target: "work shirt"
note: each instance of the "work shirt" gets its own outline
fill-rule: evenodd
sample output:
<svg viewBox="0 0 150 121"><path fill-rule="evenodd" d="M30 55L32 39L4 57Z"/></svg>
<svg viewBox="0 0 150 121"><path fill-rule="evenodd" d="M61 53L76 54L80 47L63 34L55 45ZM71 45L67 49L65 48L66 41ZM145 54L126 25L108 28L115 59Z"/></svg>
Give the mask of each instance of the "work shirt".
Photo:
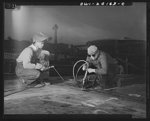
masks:
<svg viewBox="0 0 150 121"><path fill-rule="evenodd" d="M118 73L118 68L117 61L108 54L104 52L100 51L99 55L98 56L95 60L92 60L91 57L87 57L86 60L89 64L90 67L92 65L96 67L95 72L97 74L105 75L108 74L114 74Z"/></svg>
<svg viewBox="0 0 150 121"><path fill-rule="evenodd" d="M33 57L35 57L36 56L34 52L38 51L37 50L37 49L33 44L27 47L21 52L19 56L16 60L18 62L22 62L23 63L23 67L26 68L31 69L35 69L35 63L31 63L33 62L31 61Z"/></svg>

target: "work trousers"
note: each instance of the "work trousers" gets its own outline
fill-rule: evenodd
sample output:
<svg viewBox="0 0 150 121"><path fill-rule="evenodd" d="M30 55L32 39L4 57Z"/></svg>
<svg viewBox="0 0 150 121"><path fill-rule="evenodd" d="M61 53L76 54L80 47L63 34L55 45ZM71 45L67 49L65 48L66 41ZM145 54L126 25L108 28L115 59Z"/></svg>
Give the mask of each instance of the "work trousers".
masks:
<svg viewBox="0 0 150 121"><path fill-rule="evenodd" d="M26 69L23 67L23 63L19 62L18 64L18 61L15 69L16 73L16 74L18 77L25 80L26 84L30 84L34 82L39 82L43 81L44 78L48 78L49 76L47 72L42 72L36 69Z"/></svg>
<svg viewBox="0 0 150 121"><path fill-rule="evenodd" d="M95 86L98 85L103 88L105 89L106 88L110 88L116 86L116 84L117 84L115 79L115 75L103 75L95 74L91 74L87 76L87 79L91 81L93 81Z"/></svg>

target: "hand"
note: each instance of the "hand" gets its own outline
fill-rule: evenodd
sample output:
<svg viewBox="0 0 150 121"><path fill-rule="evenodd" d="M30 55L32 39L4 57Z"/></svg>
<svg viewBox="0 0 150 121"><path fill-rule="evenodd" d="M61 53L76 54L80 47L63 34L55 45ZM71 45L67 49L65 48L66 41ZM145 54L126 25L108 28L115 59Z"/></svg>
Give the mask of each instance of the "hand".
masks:
<svg viewBox="0 0 150 121"><path fill-rule="evenodd" d="M51 67L50 65L50 68L54 68L53 64Z"/></svg>
<svg viewBox="0 0 150 121"><path fill-rule="evenodd" d="M83 64L82 70L85 71L86 70L86 66L84 65Z"/></svg>
<svg viewBox="0 0 150 121"><path fill-rule="evenodd" d="M55 54L54 53L50 53L50 56L54 56Z"/></svg>
<svg viewBox="0 0 150 121"><path fill-rule="evenodd" d="M95 69L90 68L86 70L89 72L87 73L95 73Z"/></svg>
<svg viewBox="0 0 150 121"><path fill-rule="evenodd" d="M37 63L35 67L37 69L41 69L43 66L39 63Z"/></svg>
<svg viewBox="0 0 150 121"><path fill-rule="evenodd" d="M44 66L39 70L43 71L47 68Z"/></svg>
<svg viewBox="0 0 150 121"><path fill-rule="evenodd" d="M51 68L54 68L54 66L51 66L47 67L43 66L41 69L41 71L45 71Z"/></svg>
<svg viewBox="0 0 150 121"><path fill-rule="evenodd" d="M88 67L87 63L86 65L85 63L82 68L83 71L85 71Z"/></svg>
<svg viewBox="0 0 150 121"><path fill-rule="evenodd" d="M49 56L50 54L50 52L46 50L42 50L41 53L42 55L46 55Z"/></svg>

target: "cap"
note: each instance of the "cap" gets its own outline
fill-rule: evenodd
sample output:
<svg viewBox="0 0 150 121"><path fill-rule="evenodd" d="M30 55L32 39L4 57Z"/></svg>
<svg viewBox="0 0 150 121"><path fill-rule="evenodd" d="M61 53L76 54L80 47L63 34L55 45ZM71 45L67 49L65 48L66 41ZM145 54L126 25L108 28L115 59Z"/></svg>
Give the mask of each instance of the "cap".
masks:
<svg viewBox="0 0 150 121"><path fill-rule="evenodd" d="M96 53L98 49L95 45L90 45L92 46L89 46L87 50L89 55L92 55Z"/></svg>
<svg viewBox="0 0 150 121"><path fill-rule="evenodd" d="M42 32L38 32L40 33L36 33L33 37L33 42L40 42L44 41L49 38L49 37Z"/></svg>

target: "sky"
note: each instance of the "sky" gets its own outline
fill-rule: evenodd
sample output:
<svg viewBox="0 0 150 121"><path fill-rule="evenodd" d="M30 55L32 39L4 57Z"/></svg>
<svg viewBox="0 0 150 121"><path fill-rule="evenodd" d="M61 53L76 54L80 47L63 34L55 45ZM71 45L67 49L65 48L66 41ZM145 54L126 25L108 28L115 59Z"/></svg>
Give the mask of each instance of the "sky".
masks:
<svg viewBox="0 0 150 121"><path fill-rule="evenodd" d="M146 40L146 3L142 2L137 2L130 6L33 6L35 5L29 6L19 6L18 9L5 9L4 18L4 39L10 37L16 40L22 41L23 40L31 40L34 33L39 32L45 32L48 36L52 37L51 43L55 42L54 41L54 30L52 29L55 24L59 25L58 26L57 35L58 43L63 43L77 45L84 44L88 41L94 40L109 39L122 39L126 37L139 40Z"/></svg>

